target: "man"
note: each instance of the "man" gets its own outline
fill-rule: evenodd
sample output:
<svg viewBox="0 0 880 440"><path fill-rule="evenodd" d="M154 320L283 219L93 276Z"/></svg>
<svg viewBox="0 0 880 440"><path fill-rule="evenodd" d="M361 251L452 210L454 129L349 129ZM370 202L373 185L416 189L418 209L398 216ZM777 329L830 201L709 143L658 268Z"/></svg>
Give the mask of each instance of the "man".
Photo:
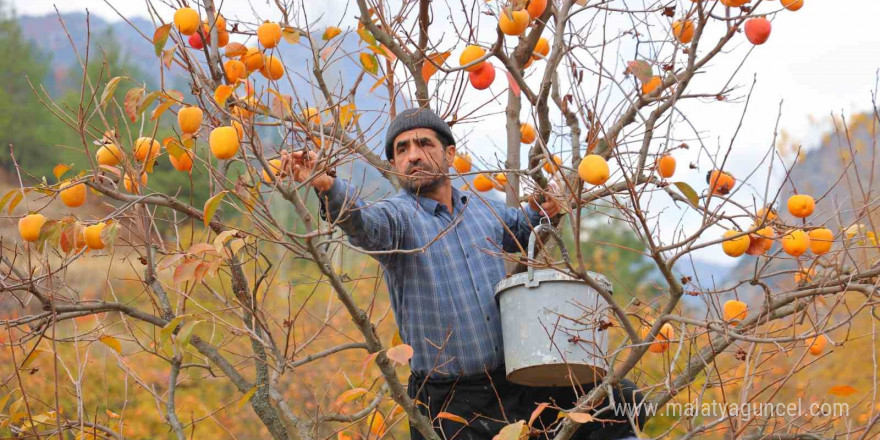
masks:
<svg viewBox="0 0 880 440"><path fill-rule="evenodd" d="M384 153L398 175L403 189L395 196L369 205L357 196L357 187L323 173L310 181L322 201L325 218L338 223L353 244L370 252L382 264L401 338L414 349L407 394L423 404L418 407L433 420L441 410L468 419L468 426L443 418L433 423L442 439L491 439L505 424L529 418L538 403L547 402L562 408L572 408L577 396L573 388L534 388L509 383L505 377L500 315L494 297L494 286L506 276L503 260L490 254L500 249L514 253L525 247L532 229L544 214L553 217L560 213L560 206L551 199L538 207L533 198L525 209L507 207L502 203L471 196L452 186L448 171L456 153L455 141L449 126L429 109L411 109L401 112L388 126ZM625 416L606 411L597 419L617 419L608 423L592 422L580 427L574 438L620 438L633 435L633 428ZM300 183L312 175L315 154L285 153L285 166ZM615 403L639 401L632 382L623 381L623 389L613 392ZM538 429L553 423L558 411L547 409L532 426ZM411 428L412 440L422 440L421 434Z"/></svg>

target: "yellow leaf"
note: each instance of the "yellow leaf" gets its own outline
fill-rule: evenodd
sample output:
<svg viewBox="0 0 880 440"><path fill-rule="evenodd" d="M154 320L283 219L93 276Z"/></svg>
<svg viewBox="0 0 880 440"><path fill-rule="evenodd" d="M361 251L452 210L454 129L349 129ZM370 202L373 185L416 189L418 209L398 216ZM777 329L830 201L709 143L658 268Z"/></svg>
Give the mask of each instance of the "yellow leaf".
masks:
<svg viewBox="0 0 880 440"><path fill-rule="evenodd" d="M53 169L53 175L58 179L68 171L72 168L68 165L60 164L56 165Z"/></svg>
<svg viewBox="0 0 880 440"><path fill-rule="evenodd" d="M37 357L39 357L41 353L48 352L45 350L37 348L32 351L25 359L22 363L20 369L25 369L29 368L31 364L35 361Z"/></svg>
<svg viewBox="0 0 880 440"><path fill-rule="evenodd" d="M396 330L392 338L391 342L391 346L394 347L403 344L403 342L399 332L399 330Z"/></svg>
<svg viewBox="0 0 880 440"><path fill-rule="evenodd" d="M392 347L387 350L387 357L393 361L399 364L403 365L407 364L412 357L414 352L412 347L406 344L402 344Z"/></svg>
<svg viewBox="0 0 880 440"><path fill-rule="evenodd" d="M545 403L540 403L537 408L533 411L528 422L528 426L532 426L534 422L540 415L549 405L549 403L543 402Z"/></svg>
<svg viewBox="0 0 880 440"><path fill-rule="evenodd" d="M214 98L217 103L221 106L225 106L227 99L232 95L234 88L229 85L221 85L217 87L214 93Z"/></svg>
<svg viewBox="0 0 880 440"><path fill-rule="evenodd" d="M348 127L350 122L357 120L356 108L354 103L349 103L351 104L344 105L340 107L340 122L343 128Z"/></svg>
<svg viewBox="0 0 880 440"><path fill-rule="evenodd" d="M350 433L347 431L341 431L337 433L337 440L354 440L354 436Z"/></svg>
<svg viewBox="0 0 880 440"><path fill-rule="evenodd" d="M235 235L238 231L234 229L230 229L222 232L214 239L213 243L215 250L217 254L221 254L224 246L227 241Z"/></svg>
<svg viewBox="0 0 880 440"><path fill-rule="evenodd" d="M209 225L219 205L226 193L226 191L222 191L212 197L206 201L204 209L204 225L207 226Z"/></svg>
<svg viewBox="0 0 880 440"><path fill-rule="evenodd" d="M248 403L253 396L257 390L257 386L254 386L243 395L239 400L236 405L236 410L239 411Z"/></svg>
<svg viewBox="0 0 880 440"><path fill-rule="evenodd" d="M367 394L368 390L361 388L354 388L344 392L338 396L335 402L336 405L343 405Z"/></svg>
<svg viewBox="0 0 880 440"><path fill-rule="evenodd" d="M300 40L301 34L297 29L290 27L284 27L282 30L282 36L284 40L290 44L298 44Z"/></svg>
<svg viewBox="0 0 880 440"><path fill-rule="evenodd" d="M838 385L836 386L832 386L828 391L829 394L837 396L848 396L853 394L858 391L853 387L848 385Z"/></svg>
<svg viewBox="0 0 880 440"><path fill-rule="evenodd" d="M377 88L387 81L388 79L392 74L393 73L389 73L389 74L379 79L369 90L370 93L374 92Z"/></svg>
<svg viewBox="0 0 880 440"><path fill-rule="evenodd" d="M121 79L126 78L127 77L118 76L113 78L109 80L105 86L104 90L101 97L100 106L105 107L107 102L111 99Z"/></svg>
<svg viewBox="0 0 880 440"><path fill-rule="evenodd" d="M322 37L323 41L328 41L339 35L341 33L341 29L337 27L333 26L329 26L325 31Z"/></svg>
<svg viewBox="0 0 880 440"><path fill-rule="evenodd" d="M372 75L377 75L378 71L378 61L375 55L366 52L362 52L359 57L361 63L364 70Z"/></svg>
<svg viewBox="0 0 880 440"><path fill-rule="evenodd" d="M386 426L385 422L384 417L377 409L368 417L367 422L371 433L375 435L378 439L383 436L386 430Z"/></svg>
<svg viewBox="0 0 880 440"><path fill-rule="evenodd" d="M182 320L184 319L185 315L181 315L174 318L169 321L160 331L160 344L163 344L170 340L172 334Z"/></svg>
<svg viewBox="0 0 880 440"><path fill-rule="evenodd" d="M585 413L567 413L566 415L573 421L579 423L587 423L593 421L592 415Z"/></svg>
<svg viewBox="0 0 880 440"><path fill-rule="evenodd" d="M171 100L167 100L162 103L156 107L151 115L151 120L154 121L158 119L165 111L176 103Z"/></svg>
<svg viewBox="0 0 880 440"><path fill-rule="evenodd" d="M0 400L0 411L4 410L9 400L12 396L15 391L14 390L8 394Z"/></svg>
<svg viewBox="0 0 880 440"><path fill-rule="evenodd" d="M105 413L108 414L106 415L112 419L119 419L121 416L118 414L108 409L105 409Z"/></svg>
<svg viewBox="0 0 880 440"><path fill-rule="evenodd" d="M499 440L519 440L527 438L528 428L525 424L525 421L520 421L508 425L501 429L496 437Z"/></svg>
<svg viewBox="0 0 880 440"><path fill-rule="evenodd" d="M468 425L468 421L463 418L454 414L446 412L441 412L437 414L437 418L440 419L444 419L454 421L461 424Z"/></svg>
<svg viewBox="0 0 880 440"><path fill-rule="evenodd" d="M427 82L438 70L438 65L442 66L451 53L450 50L442 53L436 53L429 56L427 60L425 60L422 69L422 76L424 81Z"/></svg>
<svg viewBox="0 0 880 440"><path fill-rule="evenodd" d="M106 335L99 339L102 343L106 345L121 355L121 344L119 340L112 336Z"/></svg>

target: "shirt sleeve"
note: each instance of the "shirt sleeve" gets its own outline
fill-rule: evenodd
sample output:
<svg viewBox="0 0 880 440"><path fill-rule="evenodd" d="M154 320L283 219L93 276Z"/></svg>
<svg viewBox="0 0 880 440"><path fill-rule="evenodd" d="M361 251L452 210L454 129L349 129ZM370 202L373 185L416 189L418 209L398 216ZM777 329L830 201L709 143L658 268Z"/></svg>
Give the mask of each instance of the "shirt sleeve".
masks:
<svg viewBox="0 0 880 440"><path fill-rule="evenodd" d="M400 235L402 231L399 212L393 204L387 201L380 201L369 205L359 197L357 187L340 178L335 178L332 186L324 192L315 189L321 204L321 217L327 221L334 221L346 234L351 243L368 251L383 251L397 249L402 241Z"/></svg>
<svg viewBox="0 0 880 440"><path fill-rule="evenodd" d="M503 249L508 252L520 252L520 245L524 251L527 249L529 238L533 228L537 226L540 222L542 214L534 210L527 204L524 210L521 207L505 208L501 217L507 226L513 234L513 236L505 230L502 245Z"/></svg>

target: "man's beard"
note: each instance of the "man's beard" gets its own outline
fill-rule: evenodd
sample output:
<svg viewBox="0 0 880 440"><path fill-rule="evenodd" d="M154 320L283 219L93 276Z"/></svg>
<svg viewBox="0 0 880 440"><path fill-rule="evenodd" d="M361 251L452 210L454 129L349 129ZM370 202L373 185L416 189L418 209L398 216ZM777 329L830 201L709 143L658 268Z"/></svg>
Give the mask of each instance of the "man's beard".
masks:
<svg viewBox="0 0 880 440"><path fill-rule="evenodd" d="M434 168L431 164L411 165L407 170L407 174L401 181L401 186L410 193L419 194L424 194L432 192L446 182L449 178L447 174L440 170L445 170L449 168L445 155L439 168ZM413 168L422 168L420 174L412 175L410 173Z"/></svg>

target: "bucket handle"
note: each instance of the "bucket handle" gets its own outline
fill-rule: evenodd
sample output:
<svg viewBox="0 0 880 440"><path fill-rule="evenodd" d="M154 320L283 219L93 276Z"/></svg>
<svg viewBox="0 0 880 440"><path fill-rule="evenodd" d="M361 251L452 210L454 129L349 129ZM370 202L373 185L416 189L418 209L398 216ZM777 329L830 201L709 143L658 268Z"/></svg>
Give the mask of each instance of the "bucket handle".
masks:
<svg viewBox="0 0 880 440"><path fill-rule="evenodd" d="M566 263L570 265L570 258L563 241L556 229L549 222L545 222L546 217L544 217L536 228L533 229L529 239L527 253L529 260L534 259L535 246L539 232L546 231L556 240L560 248L562 256ZM526 287L534 287L540 284L534 281L534 269L530 264L527 269L527 280L525 284Z"/></svg>

